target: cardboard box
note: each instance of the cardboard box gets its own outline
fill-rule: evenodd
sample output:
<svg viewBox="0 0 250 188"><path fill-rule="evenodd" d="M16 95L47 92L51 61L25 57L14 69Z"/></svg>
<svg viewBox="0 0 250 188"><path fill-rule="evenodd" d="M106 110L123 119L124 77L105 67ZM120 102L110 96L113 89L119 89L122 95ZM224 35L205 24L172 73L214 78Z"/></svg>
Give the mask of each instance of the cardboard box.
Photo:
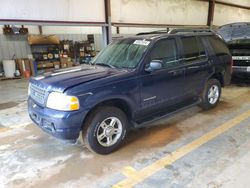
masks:
<svg viewBox="0 0 250 188"><path fill-rule="evenodd" d="M72 63L71 58L60 58L61 69L62 68L72 67Z"/></svg>
<svg viewBox="0 0 250 188"><path fill-rule="evenodd" d="M59 69L60 67L60 62L59 61L55 61L54 63L53 61L54 67L55 69Z"/></svg>
<svg viewBox="0 0 250 188"><path fill-rule="evenodd" d="M44 72L50 72L54 71L54 68L49 68L44 70L46 71Z"/></svg>
<svg viewBox="0 0 250 188"><path fill-rule="evenodd" d="M67 62L61 62L60 65L61 68L67 68Z"/></svg>
<svg viewBox="0 0 250 188"><path fill-rule="evenodd" d="M37 67L41 69L42 68L54 68L54 64L48 61L41 61L43 62L39 62L37 65Z"/></svg>
<svg viewBox="0 0 250 188"><path fill-rule="evenodd" d="M73 64L72 61L68 61L67 63L67 67L72 67Z"/></svg>
<svg viewBox="0 0 250 188"><path fill-rule="evenodd" d="M30 45L39 44L58 44L60 43L59 38L55 35L29 35L28 38L28 42Z"/></svg>

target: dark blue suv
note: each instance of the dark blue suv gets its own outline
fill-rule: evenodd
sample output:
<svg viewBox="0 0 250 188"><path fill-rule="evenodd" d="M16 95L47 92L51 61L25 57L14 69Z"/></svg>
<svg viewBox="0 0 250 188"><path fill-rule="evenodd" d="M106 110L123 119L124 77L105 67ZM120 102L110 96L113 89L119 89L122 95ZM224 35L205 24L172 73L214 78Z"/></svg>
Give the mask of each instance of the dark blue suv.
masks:
<svg viewBox="0 0 250 188"><path fill-rule="evenodd" d="M107 154L117 149L121 144L129 129L147 126L154 120L171 115L179 111L197 104L204 109L209 109L215 107L219 101L221 93L221 87L230 83L232 59L226 44L216 35L210 32L185 32L161 33L155 33L139 35L115 41L99 53L90 64L63 70L36 77L30 78L28 106L30 118L45 131L59 138L70 140L77 140L81 131L83 139L90 150L100 154Z"/></svg>

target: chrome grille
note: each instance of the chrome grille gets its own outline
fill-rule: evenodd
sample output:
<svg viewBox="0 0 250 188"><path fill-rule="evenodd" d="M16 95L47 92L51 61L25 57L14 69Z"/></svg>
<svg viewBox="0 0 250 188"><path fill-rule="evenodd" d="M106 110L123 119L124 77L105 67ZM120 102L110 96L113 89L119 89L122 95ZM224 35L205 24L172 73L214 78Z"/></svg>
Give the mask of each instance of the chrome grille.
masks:
<svg viewBox="0 0 250 188"><path fill-rule="evenodd" d="M234 66L250 66L250 61L248 60L249 61L239 60L234 60L233 63Z"/></svg>
<svg viewBox="0 0 250 188"><path fill-rule="evenodd" d="M41 87L34 84L30 84L30 95L32 99L40 104L44 104L46 99L47 94L46 89Z"/></svg>

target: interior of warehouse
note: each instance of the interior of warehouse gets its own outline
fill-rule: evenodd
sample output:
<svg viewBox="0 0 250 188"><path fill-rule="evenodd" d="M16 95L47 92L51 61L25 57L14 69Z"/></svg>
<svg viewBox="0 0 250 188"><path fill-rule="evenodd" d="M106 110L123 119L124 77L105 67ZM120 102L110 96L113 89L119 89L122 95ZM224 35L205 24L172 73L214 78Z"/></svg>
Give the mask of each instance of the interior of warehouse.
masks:
<svg viewBox="0 0 250 188"><path fill-rule="evenodd" d="M0 55L1 62L4 60L11 60L20 61L27 59L31 60L30 65L25 67L19 66L17 76L24 76L23 71L27 69L29 76L38 75L55 69L69 67L83 63L89 62L107 43L103 37L103 28L105 31L105 22L107 19L104 15L109 11L104 9L105 5L104 2L96 2L86 7L85 1L75 2L61 2L60 9L56 10L52 7L57 7L57 1L53 2L50 8L47 7L47 1L42 2L38 9L36 2L21 2L12 6L12 1L0 8L3 13L1 21L2 25L0 31L1 48ZM108 32L112 40L123 36L127 36L147 31L163 30L169 28L184 27L200 27L205 28L208 26L217 27L229 23L246 21L249 17L248 10L235 6L226 6L227 0L223 3L217 3L214 9L214 13L212 23L208 23L208 18L207 11L210 5L205 1L195 1L191 3L188 1L176 2L178 1L160 1L157 3L153 1L140 2L138 1L129 2L123 1L110 1L110 15L112 15L112 22ZM41 44L46 41L28 41L32 36L39 37L43 37L42 40L46 40L44 37L50 36L56 40L47 42L52 44ZM0 65L0 73L3 77L3 65ZM82 22L79 21L81 17L85 17ZM247 3L243 0L242 7ZM16 31L10 29L8 34L8 27L12 28ZM45 22L42 20L50 20L50 22ZM80 9L84 6L84 12ZM12 10L16 10L14 16ZM192 11L198 8L199 11ZM95 16L92 16L93 11ZM47 57L49 53L50 57Z"/></svg>
<svg viewBox="0 0 250 188"><path fill-rule="evenodd" d="M112 187L116 188L129 187L206 187L210 188L221 187L227 188L248 187L250 181L248 177L250 162L250 0L244 0L56 0L7 0L2 0L0 8L0 188L19 187Z"/></svg>

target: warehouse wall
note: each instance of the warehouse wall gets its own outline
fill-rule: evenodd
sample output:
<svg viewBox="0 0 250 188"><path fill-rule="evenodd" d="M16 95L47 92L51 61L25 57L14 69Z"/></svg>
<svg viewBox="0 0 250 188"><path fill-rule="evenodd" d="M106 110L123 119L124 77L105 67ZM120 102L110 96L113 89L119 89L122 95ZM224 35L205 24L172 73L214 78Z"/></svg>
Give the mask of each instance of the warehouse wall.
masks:
<svg viewBox="0 0 250 188"><path fill-rule="evenodd" d="M112 0L111 3L112 18L112 22L129 23L138 23L161 24L177 24L184 25L182 24L197 25L205 25L207 21L207 17L208 3L199 1L189 0L167 0L169 1L163 0Z"/></svg>
<svg viewBox="0 0 250 188"><path fill-rule="evenodd" d="M214 18L214 25L220 26L223 25L230 23L237 22L250 22L250 11L245 9L231 7L217 4L215 7ZM250 0L247 6L249 6L250 8Z"/></svg>
<svg viewBox="0 0 250 188"><path fill-rule="evenodd" d="M111 8L112 22L127 23L165 24L196 25L206 25L207 20L208 2L189 0L111 0ZM42 0L9 0L7 1L2 1L0 8L0 18L13 19L27 19L77 21L104 21L104 0L92 0L90 4L88 0ZM43 26L43 34L57 34L60 39L77 40L86 40L86 34L95 34L96 49L100 50L102 45L101 34L101 27L80 27L58 26ZM2 28L0 25L0 59L8 59L12 57L14 51L17 57L26 57L30 50L25 37L17 36L4 36L2 33ZM234 22L250 21L250 11L248 10L216 4L215 8L214 25L222 25ZM140 32L151 31L166 28L146 28L124 27L120 27L120 33L124 35L136 34ZM248 6L250 6L250 0L222 0L226 2ZM38 26L28 26L29 32L31 34L39 34ZM112 32L115 37L116 28L112 26Z"/></svg>
<svg viewBox="0 0 250 188"><path fill-rule="evenodd" d="M250 1L248 0L223 0L223 2L232 3L245 6L250 6Z"/></svg>
<svg viewBox="0 0 250 188"><path fill-rule="evenodd" d="M2 0L0 8L0 19L18 19L39 20L74 21L79 21L100 22L105 22L104 9L104 0L91 0L91 4L89 0L30 0Z"/></svg>

